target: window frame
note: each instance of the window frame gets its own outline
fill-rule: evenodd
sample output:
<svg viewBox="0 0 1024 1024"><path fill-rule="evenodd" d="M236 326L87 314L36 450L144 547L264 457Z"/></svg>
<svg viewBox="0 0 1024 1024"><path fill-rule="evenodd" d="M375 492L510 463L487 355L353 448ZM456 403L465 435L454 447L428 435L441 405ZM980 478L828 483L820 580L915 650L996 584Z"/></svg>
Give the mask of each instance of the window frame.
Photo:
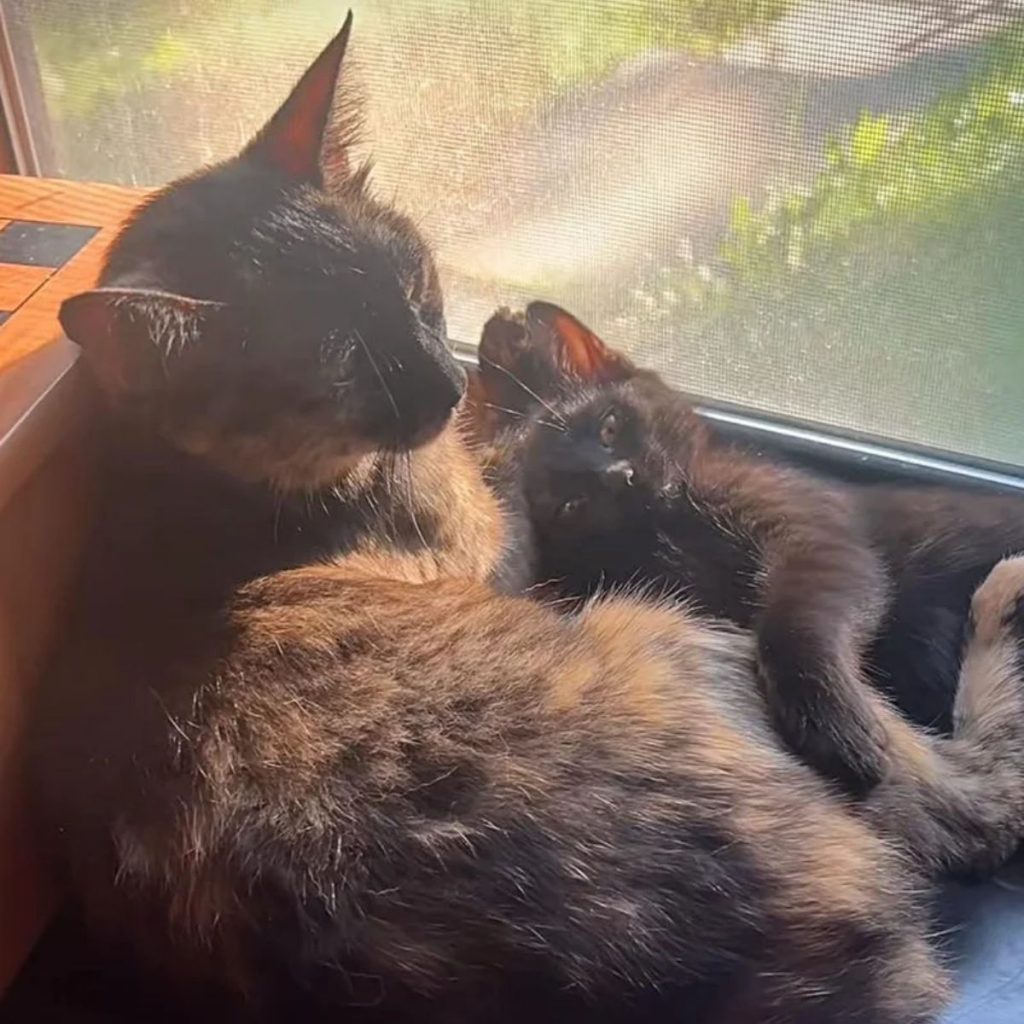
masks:
<svg viewBox="0 0 1024 1024"><path fill-rule="evenodd" d="M50 140L47 117L32 40L25 36L5 14L4 5L0 2L0 172L39 176L50 146ZM20 71L15 54L29 54L31 63Z"/></svg>

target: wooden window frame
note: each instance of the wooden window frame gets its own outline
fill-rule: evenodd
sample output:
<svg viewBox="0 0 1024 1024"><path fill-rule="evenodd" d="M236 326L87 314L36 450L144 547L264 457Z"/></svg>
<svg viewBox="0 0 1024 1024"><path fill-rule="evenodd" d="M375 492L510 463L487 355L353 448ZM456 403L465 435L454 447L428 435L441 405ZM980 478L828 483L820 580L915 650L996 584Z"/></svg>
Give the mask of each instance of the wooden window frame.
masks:
<svg viewBox="0 0 1024 1024"><path fill-rule="evenodd" d="M25 175L40 176L45 168L52 166L50 133L39 75L30 34L8 17L0 3L0 173L16 173ZM24 56L16 61L15 53L29 56L28 62Z"/></svg>

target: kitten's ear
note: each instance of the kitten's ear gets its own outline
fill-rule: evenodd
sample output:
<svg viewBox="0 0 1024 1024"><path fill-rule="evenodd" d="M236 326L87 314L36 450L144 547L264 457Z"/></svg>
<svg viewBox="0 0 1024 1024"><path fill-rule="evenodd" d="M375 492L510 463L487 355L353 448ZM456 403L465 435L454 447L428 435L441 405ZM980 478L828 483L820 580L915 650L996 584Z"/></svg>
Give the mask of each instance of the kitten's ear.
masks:
<svg viewBox="0 0 1024 1024"><path fill-rule="evenodd" d="M279 109L243 152L245 156L265 160L290 177L300 181L320 182L322 178L322 155L325 131L329 123L342 65L350 34L353 16L350 10L340 31L324 49L305 73Z"/></svg>
<svg viewBox="0 0 1024 1024"><path fill-rule="evenodd" d="M209 329L225 308L224 304L151 290L116 288L101 288L76 295L64 301L57 316L67 336L81 347L99 383L109 394L143 391L164 374L168 361L187 351L198 336Z"/></svg>
<svg viewBox="0 0 1024 1024"><path fill-rule="evenodd" d="M580 321L562 308L551 303L536 301L529 304L526 310L527 325L531 335L539 328L545 331L552 343L560 371L572 374L586 381L603 382L626 379L636 372L634 364L623 355L612 349Z"/></svg>

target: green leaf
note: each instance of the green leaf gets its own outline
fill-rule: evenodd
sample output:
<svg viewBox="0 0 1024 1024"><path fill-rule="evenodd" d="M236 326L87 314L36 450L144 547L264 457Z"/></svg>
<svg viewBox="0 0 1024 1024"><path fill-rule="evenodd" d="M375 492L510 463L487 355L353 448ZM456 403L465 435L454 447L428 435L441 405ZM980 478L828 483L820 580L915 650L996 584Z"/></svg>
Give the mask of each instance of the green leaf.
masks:
<svg viewBox="0 0 1024 1024"><path fill-rule="evenodd" d="M855 165L861 168L865 168L877 162L885 147L889 137L889 119L883 116L875 117L865 110L856 122L851 139L851 154Z"/></svg>

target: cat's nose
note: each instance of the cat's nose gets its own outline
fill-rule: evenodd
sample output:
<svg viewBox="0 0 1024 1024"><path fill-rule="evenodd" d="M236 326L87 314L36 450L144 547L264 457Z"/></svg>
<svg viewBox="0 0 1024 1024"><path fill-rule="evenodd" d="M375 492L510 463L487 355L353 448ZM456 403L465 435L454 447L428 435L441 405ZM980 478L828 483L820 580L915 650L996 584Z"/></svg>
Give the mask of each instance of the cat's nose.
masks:
<svg viewBox="0 0 1024 1024"><path fill-rule="evenodd" d="M450 414L461 398L465 385L465 373L453 359L450 366L440 362L425 360L415 365L408 365L397 371L385 374L380 378L385 395L395 414L391 427L396 443L414 446L433 436L448 421Z"/></svg>
<svg viewBox="0 0 1024 1024"><path fill-rule="evenodd" d="M604 477L608 484L618 489L633 486L635 474L634 466L627 460L622 459L609 464L604 471Z"/></svg>
<svg viewBox="0 0 1024 1024"><path fill-rule="evenodd" d="M415 403L425 408L432 408L448 411L458 404L465 390L467 381L465 371L449 353L445 352L442 358L431 360L418 367L414 367L405 375L404 386L413 395Z"/></svg>

